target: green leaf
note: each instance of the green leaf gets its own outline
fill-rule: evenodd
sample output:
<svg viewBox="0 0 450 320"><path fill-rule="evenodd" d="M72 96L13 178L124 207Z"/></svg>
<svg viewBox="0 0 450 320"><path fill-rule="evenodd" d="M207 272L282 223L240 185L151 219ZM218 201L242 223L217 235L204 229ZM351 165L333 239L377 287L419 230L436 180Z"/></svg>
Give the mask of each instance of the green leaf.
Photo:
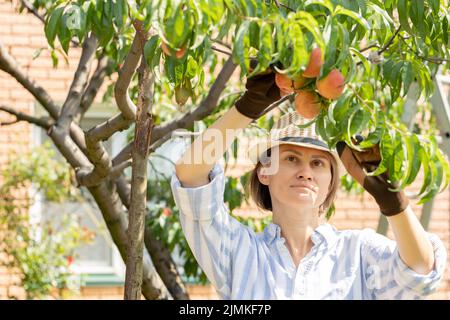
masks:
<svg viewBox="0 0 450 320"><path fill-rule="evenodd" d="M102 14L102 26L105 27L110 26L113 18L113 9L114 5L110 2L112 1L104 1L103 9Z"/></svg>
<svg viewBox="0 0 450 320"><path fill-rule="evenodd" d="M409 1L407 0L398 0L398 7L397 7L399 19L402 28L406 31L412 35L414 34L409 24L408 19L408 15L409 9L408 11L409 5Z"/></svg>
<svg viewBox="0 0 450 320"><path fill-rule="evenodd" d="M353 119L358 111L360 107L355 104L352 104L352 105L348 113L349 114L348 119L344 122L346 127L346 133L345 140L349 146L353 149L358 151L362 151L362 150L359 146L355 145L352 138L353 136L352 130L354 127L352 128L352 125Z"/></svg>
<svg viewBox="0 0 450 320"><path fill-rule="evenodd" d="M295 14L295 19L298 23L309 31L313 36L315 41L322 51L323 52L325 52L325 43L321 33L319 24L316 20L310 13L302 11L300 11Z"/></svg>
<svg viewBox="0 0 450 320"><path fill-rule="evenodd" d="M62 14L64 10L64 7L58 7L52 11L47 18L47 20L45 26L45 34L48 42L51 47L54 48L54 41L56 37L57 32L59 28L59 22Z"/></svg>
<svg viewBox="0 0 450 320"><path fill-rule="evenodd" d="M292 45L292 59L289 68L285 71L293 75L296 73L306 65L308 61L308 53L306 47L304 35L299 24L295 23L290 25L290 27L288 31L288 35Z"/></svg>
<svg viewBox="0 0 450 320"><path fill-rule="evenodd" d="M56 52L56 50L51 50L51 56L52 60L53 68L57 68L59 59L58 58Z"/></svg>
<svg viewBox="0 0 450 320"><path fill-rule="evenodd" d="M324 111L322 109L322 111L318 117L316 122L315 127L316 134L317 134L323 138L325 140L327 140L327 132L326 132L324 124L325 116L326 115Z"/></svg>
<svg viewBox="0 0 450 320"><path fill-rule="evenodd" d="M443 42L447 45L449 44L449 36L448 32L449 28L447 16L444 16L443 20L442 21L442 38Z"/></svg>
<svg viewBox="0 0 450 320"><path fill-rule="evenodd" d="M170 6L167 6L165 16L166 14L166 19L163 24L163 28L164 30L163 35L171 47L178 48L182 47L183 44L185 44L189 34L189 25L190 15L189 10L183 11L183 2L179 2L173 13Z"/></svg>
<svg viewBox="0 0 450 320"><path fill-rule="evenodd" d="M440 1L438 0L430 0L428 1L430 5L430 6L432 9L434 14L437 15L439 13Z"/></svg>
<svg viewBox="0 0 450 320"><path fill-rule="evenodd" d="M437 158L440 162L442 164L445 176L445 178L444 185L439 192L440 193L444 191L447 187L449 185L450 179L450 167L448 159L444 156L440 149L439 148L436 154Z"/></svg>
<svg viewBox="0 0 450 320"><path fill-rule="evenodd" d="M250 46L257 49L258 47L259 49L259 39L260 35L259 34L260 32L258 23L255 21L251 21L249 29L249 32Z"/></svg>
<svg viewBox="0 0 450 320"><path fill-rule="evenodd" d="M87 16L84 8L82 7L78 7L77 5L76 13L72 15L71 16L72 19L79 19L78 22L78 28L75 29L76 34L80 43L82 43L84 38L86 34L87 26Z"/></svg>
<svg viewBox="0 0 450 320"><path fill-rule="evenodd" d="M349 131L351 136L352 136L358 133L362 130L362 128L365 123L364 121L366 118L364 115L364 111L361 109L357 109L350 115L349 124L350 128Z"/></svg>
<svg viewBox="0 0 450 320"><path fill-rule="evenodd" d="M334 9L333 16L344 15L348 16L354 20L359 24L366 30L370 30L370 24L358 13L344 8L339 5Z"/></svg>
<svg viewBox="0 0 450 320"><path fill-rule="evenodd" d="M381 159L380 163L375 171L368 173L365 174L368 176L376 176L385 172L387 169L391 160L391 159L393 152L393 142L389 130L387 130L382 134L382 138L380 142L380 149Z"/></svg>
<svg viewBox="0 0 450 320"><path fill-rule="evenodd" d="M350 47L349 50L352 54L354 54L358 57L362 64L366 73L369 74L370 72L370 67L369 63L364 55L360 53L360 51L352 47Z"/></svg>
<svg viewBox="0 0 450 320"><path fill-rule="evenodd" d="M214 4L208 2L210 1L200 0L199 3L201 11L205 13L212 21L214 24L219 22L222 17L224 13L224 8L223 1L214 1Z"/></svg>
<svg viewBox="0 0 450 320"><path fill-rule="evenodd" d="M273 46L272 28L270 24L263 22L261 25L259 35L259 48L257 56L258 60L258 64L255 70L248 76L251 76L267 69L272 61Z"/></svg>
<svg viewBox="0 0 450 320"><path fill-rule="evenodd" d="M430 170L430 159L428 155L427 149L425 146L419 150L420 154L421 161L423 165L423 175L424 177L422 185L420 190L417 195L418 196L422 195L426 190L429 186L432 178Z"/></svg>
<svg viewBox="0 0 450 320"><path fill-rule="evenodd" d="M324 38L326 45L327 43L325 54L325 62L321 70L321 74L320 74L319 78L321 78L329 73L335 64L336 47L338 39L339 31L335 21L330 15L327 19L324 30Z"/></svg>
<svg viewBox="0 0 450 320"><path fill-rule="evenodd" d="M282 21L280 21L280 23L275 24L276 35L275 36L276 44L277 58L281 60L280 56L282 55L283 51L285 51L287 47L286 43L287 41L284 36L287 32L287 28L286 24Z"/></svg>
<svg viewBox="0 0 450 320"><path fill-rule="evenodd" d="M161 57L162 53L162 49L158 46L154 54L150 65L152 71L155 76L156 80L159 82L161 82L160 66Z"/></svg>
<svg viewBox="0 0 450 320"><path fill-rule="evenodd" d="M383 131L384 130L380 127L378 127L373 131L369 133L369 134L364 141L360 143L361 148L369 148L379 143L381 139Z"/></svg>
<svg viewBox="0 0 450 320"><path fill-rule="evenodd" d="M403 92L403 96L405 96L408 92L412 82L414 79L413 68L410 62L407 61L403 64L402 68L402 72Z"/></svg>
<svg viewBox="0 0 450 320"><path fill-rule="evenodd" d="M242 74L247 74L249 67L249 50L250 42L248 34L250 23L247 19L239 26L234 43L233 50L233 60L240 65Z"/></svg>
<svg viewBox="0 0 450 320"><path fill-rule="evenodd" d="M158 35L154 35L145 43L144 50L144 55L148 66L152 65L152 63L153 57L157 48L159 47L160 43L160 38Z"/></svg>
<svg viewBox="0 0 450 320"><path fill-rule="evenodd" d="M113 7L114 21L119 31L121 31L125 24L128 16L128 7L125 0L115 0L119 3L116 3Z"/></svg>
<svg viewBox="0 0 450 320"><path fill-rule="evenodd" d="M409 184L413 183L420 170L421 164L420 151L421 145L420 147L420 142L416 134L412 134L412 135L407 137L406 141L406 145L408 157L408 162L409 160L404 186L411 185Z"/></svg>
<svg viewBox="0 0 450 320"><path fill-rule="evenodd" d="M413 0L411 4L412 6L416 6L418 19L418 28L419 30L423 29L424 15L424 1L418 0Z"/></svg>
<svg viewBox="0 0 450 320"><path fill-rule="evenodd" d="M394 139L394 146L393 159L390 163L389 170L389 176L391 181L394 182L398 182L401 176L402 172L402 167L404 158L402 142L402 137L400 133L396 132ZM394 190L392 189L388 189L392 191Z"/></svg>
<svg viewBox="0 0 450 320"><path fill-rule="evenodd" d="M433 162L431 166L432 178L431 186L428 191L420 200L417 204L422 204L431 200L438 193L440 185L441 185L443 176L443 170L442 166L440 162Z"/></svg>
<svg viewBox="0 0 450 320"><path fill-rule="evenodd" d="M349 35L347 29L338 22L337 24L338 26L339 34L340 38L339 41L342 46L341 46L339 54L335 64L335 66L339 68L342 64L347 58L349 54Z"/></svg>
<svg viewBox="0 0 450 320"><path fill-rule="evenodd" d="M67 55L68 52L70 43L72 36L72 35L67 23L68 17L66 14L63 14L60 20L58 38L61 44L62 48Z"/></svg>
<svg viewBox="0 0 450 320"><path fill-rule="evenodd" d="M333 113L333 117L336 121L339 124L344 123L344 119L347 118L347 113L349 109L349 104L351 99L355 97L349 92L345 92L336 102L333 108L332 109Z"/></svg>
<svg viewBox="0 0 450 320"><path fill-rule="evenodd" d="M329 10L330 13L332 13L334 9L333 3L329 0L317 1L319 0L307 0L304 5L305 7L305 8L310 5L319 5L324 7Z"/></svg>

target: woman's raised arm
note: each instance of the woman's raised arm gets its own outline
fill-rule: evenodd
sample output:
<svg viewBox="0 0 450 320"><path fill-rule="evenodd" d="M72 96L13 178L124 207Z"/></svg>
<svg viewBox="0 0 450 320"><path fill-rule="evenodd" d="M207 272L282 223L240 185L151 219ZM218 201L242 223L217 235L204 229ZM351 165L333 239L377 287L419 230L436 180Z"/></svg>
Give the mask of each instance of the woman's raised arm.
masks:
<svg viewBox="0 0 450 320"><path fill-rule="evenodd" d="M188 148L176 164L176 172L177 176L184 187L197 187L209 183L208 175L210 171L231 145L240 130L248 126L252 119L242 114L234 107L233 107L218 119L200 135L194 141Z"/></svg>
<svg viewBox="0 0 450 320"><path fill-rule="evenodd" d="M210 171L231 145L234 140L241 130L248 126L253 119L257 119L265 113L268 106L281 98L280 91L275 82L275 74L270 68L267 71L247 79L246 86L246 91L242 97L236 102L234 106L196 138L176 164L176 174L180 181L184 187L196 187L204 185L209 182L208 175Z"/></svg>

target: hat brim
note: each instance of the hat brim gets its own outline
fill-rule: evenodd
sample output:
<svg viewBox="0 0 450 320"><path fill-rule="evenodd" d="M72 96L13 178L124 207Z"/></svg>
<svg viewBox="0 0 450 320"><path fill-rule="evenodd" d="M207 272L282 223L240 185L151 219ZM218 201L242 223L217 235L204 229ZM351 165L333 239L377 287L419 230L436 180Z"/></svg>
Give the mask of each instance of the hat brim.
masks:
<svg viewBox="0 0 450 320"><path fill-rule="evenodd" d="M346 173L346 169L341 160L337 152L324 147L308 143L298 142L293 141L271 140L265 140L257 143L251 146L248 151L248 156L251 161L256 165L260 159L261 155L267 151L267 150L272 148L276 146L287 144L288 145L302 146L303 147L325 151L331 154L335 160L338 166L337 170L340 178Z"/></svg>

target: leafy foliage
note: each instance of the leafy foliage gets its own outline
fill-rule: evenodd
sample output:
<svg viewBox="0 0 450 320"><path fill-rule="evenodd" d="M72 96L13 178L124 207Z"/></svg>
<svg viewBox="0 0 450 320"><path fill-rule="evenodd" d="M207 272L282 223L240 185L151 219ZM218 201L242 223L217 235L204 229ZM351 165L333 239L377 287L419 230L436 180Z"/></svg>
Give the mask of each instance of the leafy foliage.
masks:
<svg viewBox="0 0 450 320"><path fill-rule="evenodd" d="M166 92L169 98L174 96L179 105L184 105L190 96L193 104L205 95L205 65L214 63L213 44L227 44L233 59L241 67L241 76L256 74L275 64L278 72L293 76L301 74L308 62L308 54L315 45L321 48L325 59L319 78L325 77L332 69L337 68L344 74L348 90L336 101L327 101L325 110L316 119L318 132L332 148L341 139L358 151L380 143L383 160L375 175L392 168L392 180L399 182L402 189L412 183L420 168L424 168L426 184L418 195L423 204L445 188L450 180L450 169L444 155L432 137L409 132L394 111L402 102L414 81L419 85L417 96L428 100L434 89L432 77L441 65L444 71L448 66L445 62L450 58L448 26L449 15L447 3L443 0L426 1L406 0L376 1L321 0L297 1L210 0L144 1L103 0L79 1L58 0L49 7L49 1L36 1L35 6L48 8L45 29L49 44L53 49L57 38L66 54L70 40L75 37L81 42L90 31L98 35L100 47L119 64L123 60L133 37L132 21L141 20L152 35L145 47L146 59L158 80L155 89L162 103ZM171 52L186 48L181 57L165 54L161 48L163 42ZM357 147L351 138L360 133L367 139ZM251 73L249 69L250 58L257 58L259 63Z"/></svg>
<svg viewBox="0 0 450 320"><path fill-rule="evenodd" d="M424 203L446 188L450 179L450 170L447 158L438 147L435 137L437 130L434 122L416 124L413 132L400 120L405 110L404 100L414 82L419 86L415 98L427 101L434 90L433 79L439 68L443 72L447 71L450 57L448 23L450 17L447 0L357 0L295 0L267 1L245 0L144 0L140 1L110 0L35 0L34 7L46 10L45 33L53 56L57 62L57 52L69 53L71 40L83 41L91 31L100 39L97 54L103 54L114 60L114 71L119 69L134 37L133 21L140 20L151 34L145 46L145 57L156 79L153 95L155 124L172 119L182 112L188 112L206 97L217 74L217 68L224 64L224 59L216 53L218 45L240 66L241 76L257 74L270 66L291 77L299 75L305 70L312 47L320 47L325 61L318 78L326 77L332 69L339 69L345 77L346 89L339 99L325 102L325 107L315 120L318 134L333 148L341 139L357 151L380 143L382 162L372 175L377 175L389 170L392 181L397 181L402 189L413 182L422 168L424 175L424 181L418 195ZM175 208L167 183L149 188L149 198L152 203L152 226L172 250L178 242L186 259L185 270L188 275L199 277L198 270L177 224ZM232 106L242 89L242 83L232 82L225 90L214 113L201 122L207 127ZM231 210L244 201L238 191L239 182L230 178L225 198ZM362 190L349 176L340 180L345 191ZM268 115L257 120L257 124L264 132L273 124L273 117ZM366 138L358 147L352 142L357 133ZM249 63L252 58L258 59L258 64L252 72ZM136 81L133 81L130 95L136 99ZM173 210L172 215L161 215L167 209ZM239 140L233 145L233 154L239 147ZM170 54L164 53L163 44L167 46ZM174 55L181 51L181 56Z"/></svg>
<svg viewBox="0 0 450 320"><path fill-rule="evenodd" d="M3 184L0 188L0 233L1 251L7 254L6 265L19 272L21 285L26 292L27 299L38 299L45 298L52 293L52 288L59 288L59 296L63 297L67 290L72 291L76 290L78 285L75 278L71 276L70 266L75 258L75 249L81 245L90 242L93 234L90 230L81 227L76 218L61 211L60 221L31 221L30 216L30 210L34 202L35 194L27 194L26 187L32 186L35 192L41 192L48 201L60 202L72 199L77 195L71 183L68 167L54 160L52 152L49 145L45 145L11 161L1 172Z"/></svg>

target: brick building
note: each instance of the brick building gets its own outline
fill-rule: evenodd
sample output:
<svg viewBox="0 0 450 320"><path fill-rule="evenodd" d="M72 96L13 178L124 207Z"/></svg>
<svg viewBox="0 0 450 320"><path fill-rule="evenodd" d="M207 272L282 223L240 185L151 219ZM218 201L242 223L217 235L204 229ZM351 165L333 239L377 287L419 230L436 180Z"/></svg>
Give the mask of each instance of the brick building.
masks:
<svg viewBox="0 0 450 320"><path fill-rule="evenodd" d="M80 49L71 48L68 65L61 59L58 69L53 68L44 33L42 23L30 14L18 14L11 2L0 0L0 42L18 62L28 75L47 90L55 101L60 102L64 101L80 56ZM108 246L106 241L99 243L95 253L103 259L91 260L80 270L86 274L79 296L73 297L80 299L123 299L123 264L114 246ZM366 194L361 196L349 196L340 191L337 196L336 214L331 221L338 229L358 229L366 227L376 229L379 215L377 204ZM35 145L42 143L46 138L43 130L34 128L26 122L20 122L10 126L0 127L0 167L9 161L12 151L25 152ZM41 111L33 96L7 74L0 72L0 103L25 113L39 115ZM450 188L436 196L429 231L437 234L450 250ZM12 295L23 299L23 290L14 284L18 277L3 266L0 266L0 299L6 299ZM102 104L99 98L86 117L85 124L87 126L103 121L116 111ZM193 285L189 285L189 290L193 299L217 298L212 288ZM450 274L447 270L444 282L440 290L431 296L432 299L450 299ZM115 137L108 147L113 154L124 143L124 137L119 135ZM245 168L231 166L228 175L239 175ZM258 214L253 207L239 209L241 214ZM0 112L0 122L14 119L4 112ZM417 191L422 181L420 177L408 191ZM420 216L422 206L418 206L412 201L414 211ZM40 48L44 48L39 57L33 60L33 56ZM388 237L393 238L393 234L389 230Z"/></svg>

